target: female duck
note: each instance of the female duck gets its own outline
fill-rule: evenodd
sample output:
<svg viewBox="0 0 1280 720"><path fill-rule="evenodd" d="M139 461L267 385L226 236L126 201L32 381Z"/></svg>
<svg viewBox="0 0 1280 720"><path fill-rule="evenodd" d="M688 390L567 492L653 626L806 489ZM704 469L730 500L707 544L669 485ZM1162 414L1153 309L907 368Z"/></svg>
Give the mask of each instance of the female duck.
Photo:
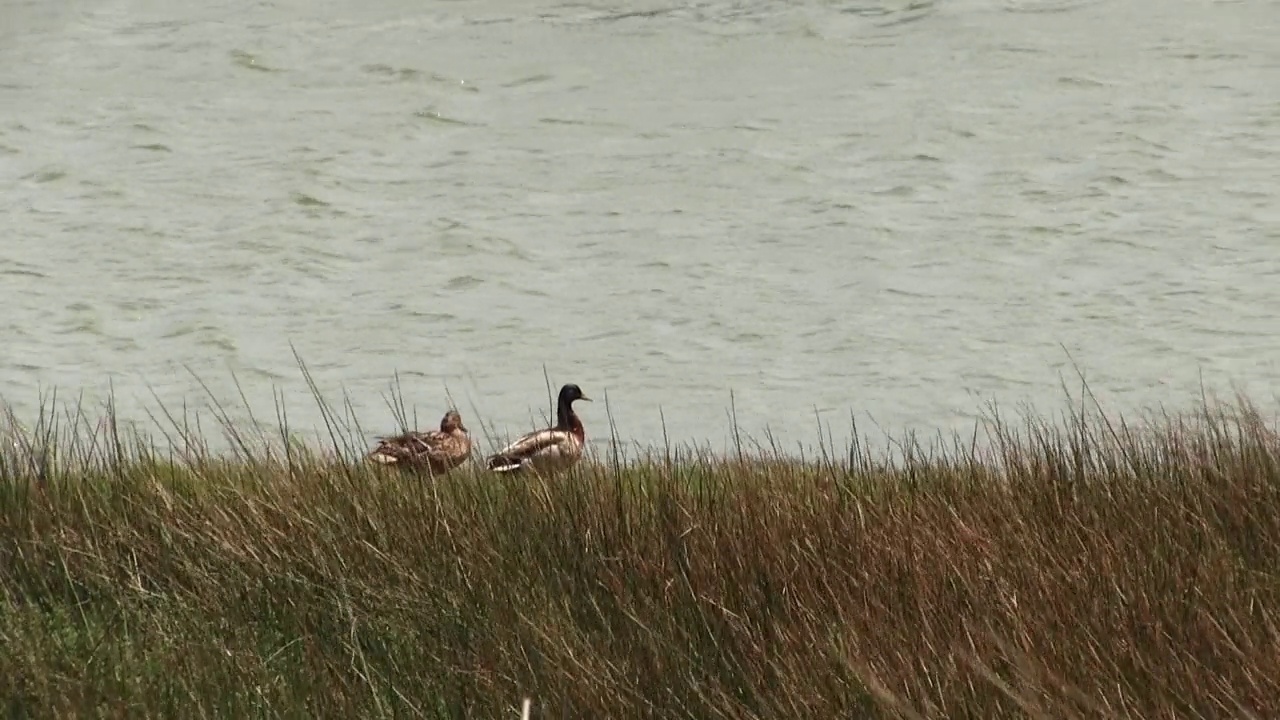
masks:
<svg viewBox="0 0 1280 720"><path fill-rule="evenodd" d="M549 475L564 471L576 464L582 456L585 442L585 428L572 407L573 402L579 400L590 401L576 384L565 384L559 392L557 408L557 422L553 427L529 433L519 438L488 459L488 468L496 472L517 474L527 467L539 474Z"/></svg>
<svg viewBox="0 0 1280 720"><path fill-rule="evenodd" d="M450 409L443 417L438 430L423 432L407 432L397 436L380 438L378 445L367 455L371 461L386 465L394 465L413 469L426 467L435 475L442 475L462 464L471 456L471 440L458 412Z"/></svg>

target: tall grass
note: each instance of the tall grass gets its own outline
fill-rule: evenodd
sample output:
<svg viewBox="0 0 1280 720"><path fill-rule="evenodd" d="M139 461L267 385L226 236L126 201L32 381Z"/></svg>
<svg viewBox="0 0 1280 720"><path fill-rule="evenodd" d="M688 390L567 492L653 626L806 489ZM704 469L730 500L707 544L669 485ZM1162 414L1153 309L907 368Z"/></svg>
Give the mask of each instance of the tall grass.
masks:
<svg viewBox="0 0 1280 720"><path fill-rule="evenodd" d="M619 452L555 481L504 481L469 467L439 480L384 471L352 461L360 438L343 434L335 412L329 449L313 449L291 438L281 411L278 443L221 425L236 453L217 457L183 415L161 415L166 443L123 429L110 411L93 422L80 410L43 412L30 428L11 418L0 448L0 682L9 716L338 717L518 717L528 696L530 717L871 718L1280 717L1280 575L1280 437L1244 401L1191 416L1152 418L1139 427L1077 412L1060 422L995 420L988 443L908 444L893 463L858 445L802 463L768 450L742 450L726 460L700 451L665 448L627 460Z"/></svg>

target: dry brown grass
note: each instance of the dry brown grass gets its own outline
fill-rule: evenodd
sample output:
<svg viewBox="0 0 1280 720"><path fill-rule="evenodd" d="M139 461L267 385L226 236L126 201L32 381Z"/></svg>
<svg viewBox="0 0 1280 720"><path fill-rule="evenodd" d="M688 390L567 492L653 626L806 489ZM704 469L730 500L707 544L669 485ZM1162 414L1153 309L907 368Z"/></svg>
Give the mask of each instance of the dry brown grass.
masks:
<svg viewBox="0 0 1280 720"><path fill-rule="evenodd" d="M1275 617L1280 587L1280 439L1255 411L1241 407L1145 423L1141 431L1099 420L995 426L993 450L911 451L891 465L855 447L846 458L801 463L773 457L720 460L703 455L588 465L561 482L516 484L467 470L435 482L375 470L300 448L219 460L197 451L164 458L136 438L121 439L109 422L100 433L13 430L0 455L0 680L11 716L514 717L532 696L532 717L774 718L778 717L1041 718L1280 717L1280 646Z"/></svg>

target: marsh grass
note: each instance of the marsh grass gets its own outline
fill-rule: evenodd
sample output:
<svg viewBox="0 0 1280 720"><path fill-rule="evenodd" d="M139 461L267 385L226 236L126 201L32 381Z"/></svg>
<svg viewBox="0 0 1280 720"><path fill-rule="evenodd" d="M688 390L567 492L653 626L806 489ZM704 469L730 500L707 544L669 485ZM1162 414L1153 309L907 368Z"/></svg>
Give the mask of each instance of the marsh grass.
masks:
<svg viewBox="0 0 1280 720"><path fill-rule="evenodd" d="M44 411L30 428L10 416L0 452L0 681L9 716L336 717L856 717L969 718L1280 717L1280 647L1275 616L1280 588L1280 439L1255 409L1242 402L1190 416L1151 416L1138 426L1076 411L1057 421L992 419L985 442L905 443L892 463L858 443L838 454L828 439L817 456L802 462L745 441L726 458L690 447L609 453L557 481L502 481L468 466L441 480L384 471L355 461L367 442L347 414L324 405L329 447L300 443L278 407L276 437L239 431L217 415L233 453L211 454L201 426L181 412L156 414L162 442L119 424L110 409L94 421L80 408Z"/></svg>

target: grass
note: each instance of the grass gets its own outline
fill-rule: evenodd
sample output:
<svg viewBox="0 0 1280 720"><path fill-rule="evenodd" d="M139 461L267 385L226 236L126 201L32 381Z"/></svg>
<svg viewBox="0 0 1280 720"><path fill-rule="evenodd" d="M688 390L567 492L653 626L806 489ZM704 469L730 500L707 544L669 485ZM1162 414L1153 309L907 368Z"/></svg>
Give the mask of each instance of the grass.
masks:
<svg viewBox="0 0 1280 720"><path fill-rule="evenodd" d="M186 421L168 415L166 450L106 419L93 424L81 413L45 414L31 431L11 421L0 452L0 695L9 717L519 717L523 698L532 698L531 717L1204 718L1280 717L1280 576L1280 437L1247 402L1180 417L1151 416L1140 427L1074 412L1062 422L993 420L987 443L906 444L892 463L859 446L802 463L764 450L723 459L689 449L589 462L559 481L504 482L469 467L434 482L346 461L357 442L335 431L328 450L307 449L283 432L275 444L223 427L237 452L214 456Z"/></svg>

